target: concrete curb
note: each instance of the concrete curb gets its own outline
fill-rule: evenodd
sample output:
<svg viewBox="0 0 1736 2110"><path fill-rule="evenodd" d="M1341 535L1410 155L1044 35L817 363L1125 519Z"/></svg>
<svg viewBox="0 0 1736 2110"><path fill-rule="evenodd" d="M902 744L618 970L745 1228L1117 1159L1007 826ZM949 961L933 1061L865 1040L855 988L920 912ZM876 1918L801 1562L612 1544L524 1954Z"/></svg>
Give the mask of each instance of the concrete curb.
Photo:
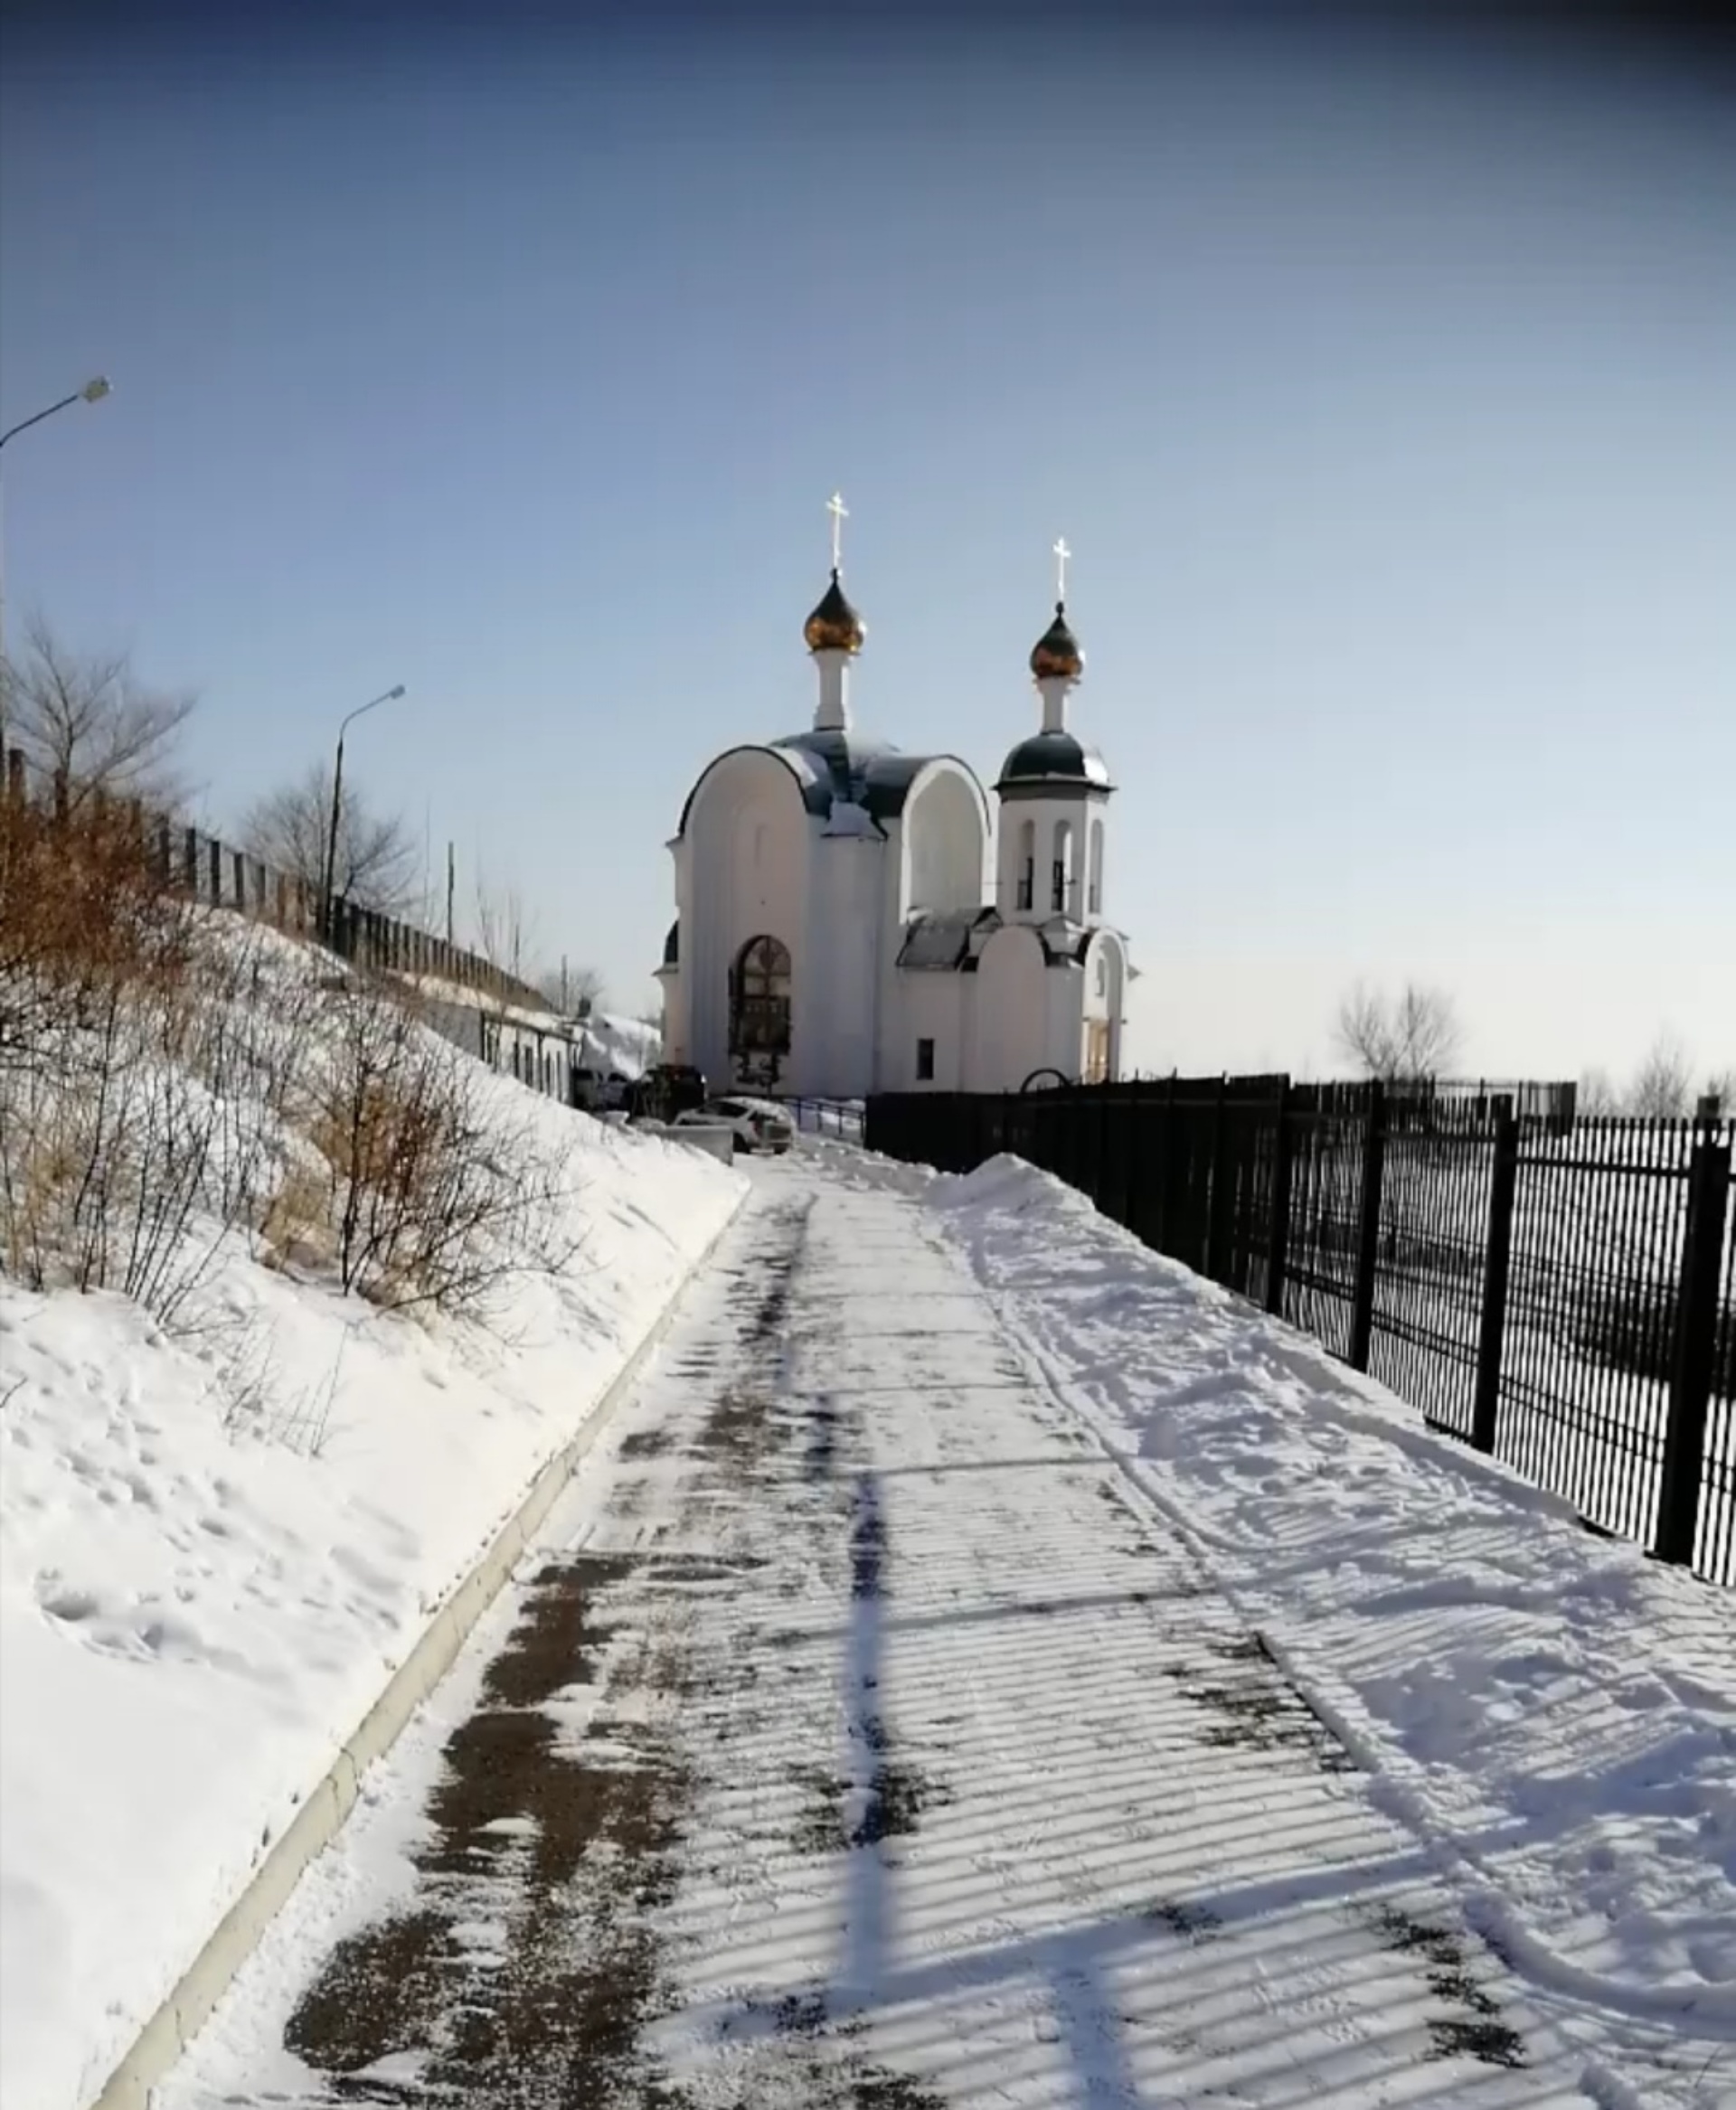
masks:
<svg viewBox="0 0 1736 2110"><path fill-rule="evenodd" d="M358 1798L360 1781L370 1765L389 1751L419 1708L451 1666L478 1619L498 1595L556 1500L676 1319L684 1295L731 1229L746 1198L745 1191L717 1233L684 1275L665 1306L571 1439L540 1469L522 1503L442 1605L425 1631L194 1959L89 2106L89 2110L148 2110L152 2092L197 2034L312 1860L332 1842Z"/></svg>

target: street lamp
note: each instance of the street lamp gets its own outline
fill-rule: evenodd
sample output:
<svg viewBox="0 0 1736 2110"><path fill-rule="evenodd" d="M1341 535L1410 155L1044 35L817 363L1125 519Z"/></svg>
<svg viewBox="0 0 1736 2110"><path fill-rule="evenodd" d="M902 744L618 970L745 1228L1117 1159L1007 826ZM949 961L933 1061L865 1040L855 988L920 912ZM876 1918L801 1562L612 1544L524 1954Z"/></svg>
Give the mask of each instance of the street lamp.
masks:
<svg viewBox="0 0 1736 2110"><path fill-rule="evenodd" d="M324 937L327 946L333 943L335 936L334 895L345 734L350 724L379 705L402 698L407 691L401 683L350 711L340 723L336 744L328 837L322 885Z"/></svg>
<svg viewBox="0 0 1736 2110"><path fill-rule="evenodd" d="M111 392L111 384L106 377L97 375L79 390L0 433L0 447L20 433L80 401L96 403Z"/></svg>
<svg viewBox="0 0 1736 2110"><path fill-rule="evenodd" d="M0 433L0 448L21 433L79 402L96 403L111 392L111 384L106 377L98 375L79 390ZM4 632L4 592L3 570L0 570L0 678L4 677L5 664Z"/></svg>

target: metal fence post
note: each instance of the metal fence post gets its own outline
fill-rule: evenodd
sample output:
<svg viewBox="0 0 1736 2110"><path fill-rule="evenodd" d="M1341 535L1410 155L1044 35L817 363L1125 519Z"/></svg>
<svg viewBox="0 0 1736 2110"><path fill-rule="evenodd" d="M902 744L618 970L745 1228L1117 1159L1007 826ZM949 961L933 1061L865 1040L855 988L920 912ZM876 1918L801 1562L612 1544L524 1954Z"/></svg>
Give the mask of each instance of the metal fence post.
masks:
<svg viewBox="0 0 1736 2110"><path fill-rule="evenodd" d="M199 871L198 858L198 832L196 827L189 826L184 829L183 871L183 881L185 891L196 900L198 894Z"/></svg>
<svg viewBox="0 0 1736 2110"><path fill-rule="evenodd" d="M208 860L210 891L210 905L220 908L222 904L222 845L214 838L208 841Z"/></svg>
<svg viewBox="0 0 1736 2110"><path fill-rule="evenodd" d="M1169 1212L1168 1203L1174 1148L1175 1111L1176 1077L1173 1070L1166 1082L1165 1097L1157 1112L1157 1141L1154 1232L1150 1240L1155 1250L1169 1257L1167 1238Z"/></svg>
<svg viewBox="0 0 1736 2110"><path fill-rule="evenodd" d="M1126 1202L1126 1153L1118 1157L1114 1148L1118 1108L1107 1080L1099 1088L1103 1095L1100 1102L1098 1148L1099 1163L1097 1207L1112 1220L1125 1224L1127 1213Z"/></svg>
<svg viewBox="0 0 1736 2110"><path fill-rule="evenodd" d="M1500 1372L1509 1274L1519 1150L1519 1126L1510 1108L1502 1108L1495 1124L1483 1295L1473 1403L1471 1439L1475 1448L1493 1456L1496 1446Z"/></svg>
<svg viewBox="0 0 1736 2110"><path fill-rule="evenodd" d="M1204 1272L1211 1280L1232 1287L1230 1248L1232 1242L1234 1184L1228 1173L1228 1126L1226 1119L1227 1077L1220 1075L1214 1094L1209 1153L1209 1185L1205 1227Z"/></svg>
<svg viewBox="0 0 1736 2110"><path fill-rule="evenodd" d="M1386 1123L1385 1094L1382 1083L1377 1079L1371 1083L1365 1126L1358 1244L1348 1361L1353 1368L1365 1373L1369 1367L1373 1323Z"/></svg>
<svg viewBox="0 0 1736 2110"><path fill-rule="evenodd" d="M1706 1474L1703 1460L1705 1428L1712 1386L1722 1258L1731 1171L1731 1146L1706 1139L1694 1146L1688 1178L1687 1214L1678 1292L1673 1368L1660 1483L1656 1551L1660 1559L1684 1567L1693 1563Z"/></svg>
<svg viewBox="0 0 1736 2110"><path fill-rule="evenodd" d="M1293 1147L1290 1086L1287 1080L1280 1092L1277 1107L1264 1309L1270 1314L1283 1315L1288 1245Z"/></svg>

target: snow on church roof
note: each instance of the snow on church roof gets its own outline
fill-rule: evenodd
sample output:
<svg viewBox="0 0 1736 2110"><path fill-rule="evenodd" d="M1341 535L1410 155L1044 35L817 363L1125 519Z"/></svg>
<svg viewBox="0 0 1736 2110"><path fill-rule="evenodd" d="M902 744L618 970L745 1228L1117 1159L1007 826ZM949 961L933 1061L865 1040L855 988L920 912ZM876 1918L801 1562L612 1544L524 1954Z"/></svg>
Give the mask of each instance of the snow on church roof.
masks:
<svg viewBox="0 0 1736 2110"><path fill-rule="evenodd" d="M830 816L839 805L859 806L877 823L900 815L913 780L933 757L903 755L893 744L851 730L812 728L780 737L769 744L775 752L798 758L804 781L804 798L809 811L821 817Z"/></svg>
<svg viewBox="0 0 1736 2110"><path fill-rule="evenodd" d="M895 964L901 969L956 969L975 967L970 939L982 925L1000 925L999 912L990 906L973 909L921 912L910 919Z"/></svg>

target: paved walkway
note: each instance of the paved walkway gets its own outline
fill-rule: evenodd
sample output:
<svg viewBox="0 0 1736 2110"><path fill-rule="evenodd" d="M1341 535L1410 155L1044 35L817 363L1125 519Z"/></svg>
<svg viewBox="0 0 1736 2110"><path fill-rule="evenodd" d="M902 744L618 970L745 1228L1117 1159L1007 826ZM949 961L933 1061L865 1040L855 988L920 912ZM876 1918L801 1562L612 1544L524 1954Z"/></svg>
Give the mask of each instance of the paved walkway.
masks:
<svg viewBox="0 0 1736 2110"><path fill-rule="evenodd" d="M647 1382L558 1513L558 1526L335 1848L314 1871L166 2094L165 2110L225 2105L483 2104L568 2110L1048 2110L1175 2106L1580 2105L1499 1964L1464 1934L1415 1842L1370 1806L1361 1777L1077 1420L1044 1390L922 1206L892 1191L854 1188L799 1160L758 1169L755 1194Z"/></svg>

